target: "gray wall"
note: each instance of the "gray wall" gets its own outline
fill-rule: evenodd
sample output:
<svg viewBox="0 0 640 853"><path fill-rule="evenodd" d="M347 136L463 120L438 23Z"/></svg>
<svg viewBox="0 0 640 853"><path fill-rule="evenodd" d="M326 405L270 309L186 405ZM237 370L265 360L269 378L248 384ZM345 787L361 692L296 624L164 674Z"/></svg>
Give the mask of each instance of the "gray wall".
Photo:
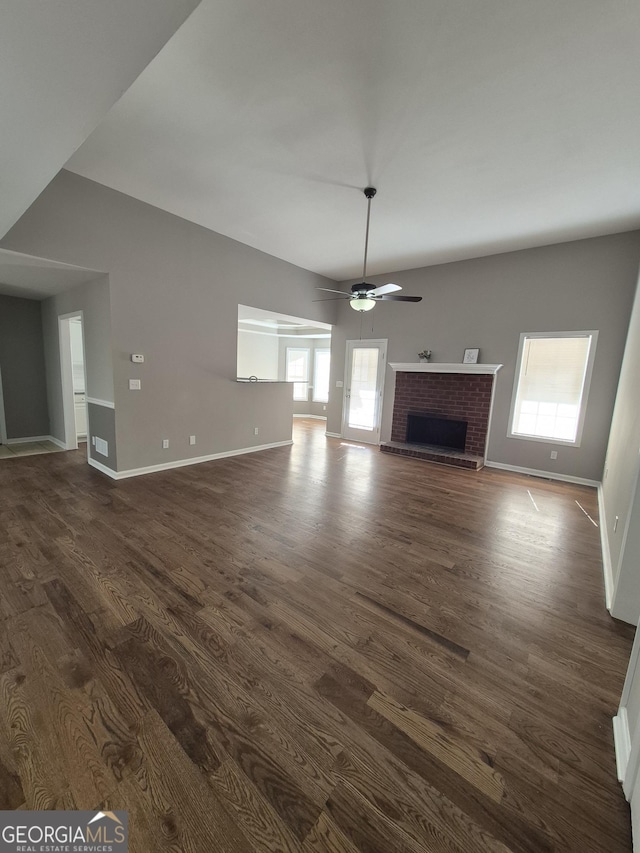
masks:
<svg viewBox="0 0 640 853"><path fill-rule="evenodd" d="M75 312L83 312L85 351L85 367L87 380L86 395L113 403L113 366L111 342L110 300L108 276L103 276L91 282L71 288L42 302L42 325L44 339L51 435L65 441L60 361L58 317ZM91 422L89 422L89 433L91 433Z"/></svg>
<svg viewBox="0 0 640 853"><path fill-rule="evenodd" d="M117 455L115 421L115 410L99 405L88 403L87 407L89 451L90 457L102 465L113 470L117 470ZM105 456L97 452L95 446L91 443L90 436L97 436L108 442L108 455Z"/></svg>
<svg viewBox="0 0 640 853"><path fill-rule="evenodd" d="M335 307L314 303L317 285L329 286L328 280L71 173L62 170L4 239L2 247L108 272L110 286L118 471L286 440L291 437L291 403L283 398L283 386L252 387L235 382L238 303L329 323L335 322ZM128 391L128 378L141 378L142 391ZM130 353L144 353L145 364L132 365ZM188 435L197 435L197 446L189 448ZM170 439L170 449L162 450L162 438Z"/></svg>
<svg viewBox="0 0 640 853"><path fill-rule="evenodd" d="M345 340L360 337L360 318L347 304L314 302L316 285L327 285L327 280L63 170L3 240L2 247L108 272L110 280L114 393L119 471L284 440L291 434L280 409L282 389L271 385L261 392L236 383L237 303L335 324L337 304L341 327L334 329L328 431L340 432L342 398L334 383L343 377ZM397 281L406 291L426 297L420 305L382 304L363 318L363 336L389 338L389 361L415 361L422 347L433 349L433 361L460 361L465 346L481 347L481 361L505 364L497 379L496 405L487 457L492 461L590 479L600 479L640 255L640 233L633 232L380 276L374 282ZM505 437L520 332L560 330L598 328L600 333L582 446L577 448L558 447L558 461L549 460L551 445ZM385 394L383 438L390 434L393 378L389 369ZM127 391L130 376L142 379L142 391ZM144 353L144 365L132 365L130 353ZM197 446L188 449L188 434L197 434ZM162 438L170 438L170 450L162 450Z"/></svg>
<svg viewBox="0 0 640 853"><path fill-rule="evenodd" d="M277 336L273 334L261 334L238 328L237 365L237 376L246 378L252 376L256 376L261 379L276 381L280 378L279 373L279 345Z"/></svg>
<svg viewBox="0 0 640 853"><path fill-rule="evenodd" d="M481 362L505 364L497 378L495 404L488 448L488 459L499 463L600 481L617 384L640 259L640 232L632 232L378 276L370 279L378 285L392 280L402 286L406 295L423 295L421 304L382 303L363 317L363 337L389 339L388 362L418 362L417 353L424 348L433 350L432 362L461 362L465 347L479 347ZM520 332L581 330L597 328L600 332L581 448L557 447L558 459L550 460L551 444L506 437ZM334 383L344 376L345 340L360 337L360 316L345 303L333 334L332 393L327 430L340 433L342 398ZM390 434L394 380L388 367L384 399L382 439L387 440Z"/></svg>
<svg viewBox="0 0 640 853"><path fill-rule="evenodd" d="M640 286L636 294L620 377L607 453L602 493L606 529L609 546L614 588L611 611L613 615L637 625L640 612L640 490L637 485L640 466ZM619 518L615 532L615 516Z"/></svg>
<svg viewBox="0 0 640 853"><path fill-rule="evenodd" d="M45 366L40 301L0 295L0 363L7 435L9 439L49 435L49 419L45 373Z"/></svg>

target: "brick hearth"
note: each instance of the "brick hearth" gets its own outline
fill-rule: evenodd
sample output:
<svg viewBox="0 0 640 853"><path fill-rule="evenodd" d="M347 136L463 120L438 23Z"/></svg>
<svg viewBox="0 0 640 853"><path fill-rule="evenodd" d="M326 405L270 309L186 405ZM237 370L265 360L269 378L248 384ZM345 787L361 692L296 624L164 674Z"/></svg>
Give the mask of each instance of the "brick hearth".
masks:
<svg viewBox="0 0 640 853"><path fill-rule="evenodd" d="M460 372L454 372L455 365L442 365L443 372L438 372L438 364L432 364L426 369L410 365L396 366L396 384L393 413L391 441L380 445L383 451L469 468L481 468L484 464L484 460L492 398L494 375L499 365L487 366L486 372L480 373L481 365L475 365L472 372L467 372L466 366L459 365ZM468 423L464 452L429 446L406 443L407 416L409 412L458 419Z"/></svg>

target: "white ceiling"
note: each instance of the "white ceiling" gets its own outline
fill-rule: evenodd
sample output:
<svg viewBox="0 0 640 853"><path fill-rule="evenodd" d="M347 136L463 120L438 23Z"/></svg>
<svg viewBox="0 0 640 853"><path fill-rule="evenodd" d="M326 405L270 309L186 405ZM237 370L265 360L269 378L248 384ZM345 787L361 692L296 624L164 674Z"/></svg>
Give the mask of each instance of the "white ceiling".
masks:
<svg viewBox="0 0 640 853"><path fill-rule="evenodd" d="M314 321L238 304L238 325L239 331L272 335L281 337L294 336L299 336L315 338L331 338L331 325L318 321Z"/></svg>
<svg viewBox="0 0 640 853"><path fill-rule="evenodd" d="M0 15L0 177L0 236L4 235L46 186L103 117L195 7L200 0L30 0L3 0Z"/></svg>
<svg viewBox="0 0 640 853"><path fill-rule="evenodd" d="M631 0L352 0L277 0L205 0L121 99L67 165L69 169L279 257L339 280L360 275L365 213L361 189L371 182L380 190L373 204L370 256L372 274L640 227L640 4Z"/></svg>
<svg viewBox="0 0 640 853"><path fill-rule="evenodd" d="M0 249L0 295L12 296L40 300L93 280L103 274L98 271Z"/></svg>

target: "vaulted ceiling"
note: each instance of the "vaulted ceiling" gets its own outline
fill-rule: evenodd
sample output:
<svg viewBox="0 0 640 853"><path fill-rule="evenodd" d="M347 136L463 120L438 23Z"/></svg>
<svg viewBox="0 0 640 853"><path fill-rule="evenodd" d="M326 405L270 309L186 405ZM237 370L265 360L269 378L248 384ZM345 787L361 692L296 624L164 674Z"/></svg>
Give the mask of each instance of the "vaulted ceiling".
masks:
<svg viewBox="0 0 640 853"><path fill-rule="evenodd" d="M370 272L384 272L640 227L640 49L640 4L623 0L339 0L204 0L152 61L66 165L71 170L281 258L341 281L360 274L366 209L361 189L371 183L379 189L373 204L370 253Z"/></svg>
<svg viewBox="0 0 640 853"><path fill-rule="evenodd" d="M195 7L200 0L59 0L50 3L38 0L5 0L0 11L0 238L4 235L46 186L69 158Z"/></svg>

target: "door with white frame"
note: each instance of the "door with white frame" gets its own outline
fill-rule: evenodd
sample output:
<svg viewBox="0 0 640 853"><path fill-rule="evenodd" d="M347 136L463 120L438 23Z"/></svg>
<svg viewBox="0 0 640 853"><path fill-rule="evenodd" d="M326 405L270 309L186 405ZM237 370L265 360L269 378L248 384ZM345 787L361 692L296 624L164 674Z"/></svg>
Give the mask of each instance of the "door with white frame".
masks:
<svg viewBox="0 0 640 853"><path fill-rule="evenodd" d="M347 341L346 348L342 435L345 439L366 443L379 444L382 409L382 404L386 362L387 340L357 340Z"/></svg>
<svg viewBox="0 0 640 853"><path fill-rule="evenodd" d="M86 369L84 354L83 311L77 311L69 314L59 315L58 320L63 422L64 426L64 443L67 450L78 449L78 439L85 440L87 433L86 397Z"/></svg>
<svg viewBox="0 0 640 853"><path fill-rule="evenodd" d="M4 403L2 387L2 380L1 367L0 369L0 444L6 444L7 440L6 423L5 418Z"/></svg>
<svg viewBox="0 0 640 853"><path fill-rule="evenodd" d="M618 778L621 782L626 799L630 802L634 842L633 851L640 851L640 781L639 777L640 761L640 631L636 631L635 638L617 716L613 720L614 737Z"/></svg>

